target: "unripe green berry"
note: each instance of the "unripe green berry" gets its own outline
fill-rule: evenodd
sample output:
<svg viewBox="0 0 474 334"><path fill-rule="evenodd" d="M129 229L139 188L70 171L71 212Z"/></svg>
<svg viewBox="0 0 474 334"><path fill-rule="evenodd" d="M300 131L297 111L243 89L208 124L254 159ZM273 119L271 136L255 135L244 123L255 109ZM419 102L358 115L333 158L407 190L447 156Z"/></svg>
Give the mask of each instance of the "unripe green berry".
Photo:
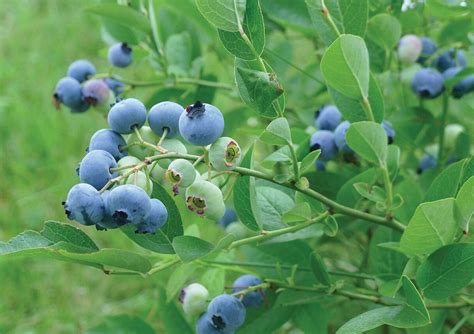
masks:
<svg viewBox="0 0 474 334"><path fill-rule="evenodd" d="M450 124L445 127L444 133L445 139L445 148L449 150L453 150L454 149L456 145L456 141L459 135L464 131L464 127L462 125L458 124Z"/></svg>
<svg viewBox="0 0 474 334"><path fill-rule="evenodd" d="M149 174L152 180L158 183L162 183L164 179L165 172L166 170L161 167L158 163L157 161L156 161L151 164L147 166Z"/></svg>
<svg viewBox="0 0 474 334"><path fill-rule="evenodd" d="M224 214L225 210L225 206L221 190L216 186L210 182L201 180L198 180L186 189L186 202L189 209L198 215L214 220L220 219Z"/></svg>
<svg viewBox="0 0 474 334"><path fill-rule="evenodd" d="M249 230L240 222L236 221L231 223L225 228L226 233L228 233L232 234L238 239L242 239L248 236L249 232Z"/></svg>
<svg viewBox="0 0 474 334"><path fill-rule="evenodd" d="M198 283L194 283L182 289L180 295L179 300L183 305L183 309L186 315L195 316L199 315L205 311L207 307L207 300L209 296L208 290L202 285Z"/></svg>
<svg viewBox="0 0 474 334"><path fill-rule="evenodd" d="M185 146L182 142L177 139L165 139L161 145L161 147L165 149L170 152L184 154L188 153L187 152L187 150ZM158 164L163 168L167 169L172 160L168 159L160 159L162 160L158 160Z"/></svg>
<svg viewBox="0 0 474 334"><path fill-rule="evenodd" d="M239 164L241 160L241 151L240 147L237 142L233 139L228 137L221 137L215 142L210 146L209 152L209 159L212 165L216 170L221 171L232 170L236 168Z"/></svg>
<svg viewBox="0 0 474 334"><path fill-rule="evenodd" d="M173 189L176 195L178 192L179 194L178 187L183 187L185 188L191 185L194 181L196 177L196 172L194 166L188 161L184 159L176 159L170 163L166 172L166 176L169 181L173 184Z"/></svg>
<svg viewBox="0 0 474 334"><path fill-rule="evenodd" d="M137 145L133 145L128 148L128 154L134 156L141 160L145 159L147 157L157 154L158 152L149 147L143 146L139 144ZM154 144L158 142L160 138L147 126L143 126L138 130L143 140L149 143ZM127 139L127 143L128 145L139 142L139 138L137 137L136 133L131 133Z"/></svg>
<svg viewBox="0 0 474 334"><path fill-rule="evenodd" d="M137 158L133 156L125 156L118 161L117 166L119 168L121 168L127 166L135 165L141 163L141 161ZM119 175L122 175L130 170L133 167L129 167L131 168L122 169L118 171Z"/></svg>
<svg viewBox="0 0 474 334"><path fill-rule="evenodd" d="M153 190L153 184L150 178L147 177L145 173L141 171L136 171L138 172L133 173L126 178L124 182L124 184L131 184L141 188L150 196Z"/></svg>

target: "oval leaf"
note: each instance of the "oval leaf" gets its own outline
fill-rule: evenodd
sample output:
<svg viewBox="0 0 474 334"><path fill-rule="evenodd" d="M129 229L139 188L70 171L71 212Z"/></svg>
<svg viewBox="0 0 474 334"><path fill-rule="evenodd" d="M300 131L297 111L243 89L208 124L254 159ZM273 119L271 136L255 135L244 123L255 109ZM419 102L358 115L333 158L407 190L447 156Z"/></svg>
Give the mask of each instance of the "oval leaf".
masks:
<svg viewBox="0 0 474 334"><path fill-rule="evenodd" d="M380 165L385 163L387 156L387 136L385 131L380 124L377 123L364 121L351 124L346 134L346 141L350 148L363 158L370 162Z"/></svg>
<svg viewBox="0 0 474 334"><path fill-rule="evenodd" d="M244 16L246 5L246 0L196 0L197 7L201 13L208 21L219 29L226 31L234 32L238 31L241 21Z"/></svg>

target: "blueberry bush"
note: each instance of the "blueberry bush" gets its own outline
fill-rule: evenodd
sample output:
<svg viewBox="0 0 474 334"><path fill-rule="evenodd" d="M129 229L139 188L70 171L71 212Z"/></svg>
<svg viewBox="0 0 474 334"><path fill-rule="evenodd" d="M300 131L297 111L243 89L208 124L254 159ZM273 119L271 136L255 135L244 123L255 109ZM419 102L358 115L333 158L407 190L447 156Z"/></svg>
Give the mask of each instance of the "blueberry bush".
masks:
<svg viewBox="0 0 474 334"><path fill-rule="evenodd" d="M158 297L159 310L156 319L143 319L134 315L112 316L89 331L93 333L116 333L119 328L127 333L363 333L472 333L474 329L474 245L469 229L474 211L473 106L474 102L473 5L470 1L332 0L119 0L94 3L85 11L100 17L109 68L99 68L86 59L73 60L53 90L53 107L75 113L96 112L104 115L104 124L89 124L95 131L77 169L78 181L61 200L68 222L47 221L40 232L28 230L0 245L0 254L5 257L42 257L93 267L107 275L140 276L145 284L157 285ZM136 246L127 248L100 247L94 240L96 233L131 239Z"/></svg>

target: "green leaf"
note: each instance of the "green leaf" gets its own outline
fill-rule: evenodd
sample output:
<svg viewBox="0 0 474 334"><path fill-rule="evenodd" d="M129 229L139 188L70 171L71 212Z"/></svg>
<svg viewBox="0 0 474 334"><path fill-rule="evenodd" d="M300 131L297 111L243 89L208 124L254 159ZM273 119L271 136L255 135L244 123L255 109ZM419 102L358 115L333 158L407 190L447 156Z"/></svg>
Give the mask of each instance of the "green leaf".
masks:
<svg viewBox="0 0 474 334"><path fill-rule="evenodd" d="M173 334L193 334L194 332L193 328L189 325L183 314L182 310L178 309L175 302L170 302L166 297L164 289L160 289L158 298L157 303L157 309L155 313L159 315L160 327L160 333Z"/></svg>
<svg viewBox="0 0 474 334"><path fill-rule="evenodd" d="M233 190L234 207L236 211L240 221L250 229L254 231L259 231L261 227L258 224L254 214L255 209L254 208L256 201L255 181L253 177L247 176L240 176L235 183ZM240 165L242 167L249 168L253 168L252 160L253 150L253 146L251 146L245 155Z"/></svg>
<svg viewBox="0 0 474 334"><path fill-rule="evenodd" d="M367 38L374 42L377 45L382 48L389 50L396 46L401 36L401 26L396 18L388 14L383 13L372 17L369 21L368 25Z"/></svg>
<svg viewBox="0 0 474 334"><path fill-rule="evenodd" d="M426 3L427 8L430 14L437 17L444 19L452 19L465 16L472 14L470 6L462 6L460 1L435 0L427 0Z"/></svg>
<svg viewBox="0 0 474 334"><path fill-rule="evenodd" d="M311 217L311 208L309 204L305 202L301 203L298 203L292 208L288 211L285 212L282 216L282 218L283 222L288 223L292 223L305 221L310 219Z"/></svg>
<svg viewBox="0 0 474 334"><path fill-rule="evenodd" d="M176 268L171 275L170 275L166 284L166 302L168 303L174 299L182 288L183 288L188 280L194 273L197 268L195 264L191 263L184 263Z"/></svg>
<svg viewBox="0 0 474 334"><path fill-rule="evenodd" d="M259 115L272 118L277 115L272 107L273 102L281 95L283 94L283 90L274 73L268 73L240 66L244 64L236 58L235 67L235 73L236 83L242 100L256 111Z"/></svg>
<svg viewBox="0 0 474 334"><path fill-rule="evenodd" d="M196 0L197 7L201 13L208 21L219 29L226 31L234 32L239 30L239 26L241 23L244 16L246 5L246 0Z"/></svg>
<svg viewBox="0 0 474 334"><path fill-rule="evenodd" d="M192 48L191 37L188 32L183 32L183 33L171 35L166 41L164 51L168 66L167 68L168 74L178 76L186 76L190 70L191 62Z"/></svg>
<svg viewBox="0 0 474 334"><path fill-rule="evenodd" d="M50 242L55 243L61 242L61 241L76 245L76 246L87 249L91 251L95 251L99 250L99 249L92 239L86 234L79 229L71 225L52 221L47 221L44 226L42 232L41 230L41 235L49 240Z"/></svg>
<svg viewBox="0 0 474 334"><path fill-rule="evenodd" d="M470 283L474 278L474 243L463 243L448 245L440 248L430 255L422 264L419 268L416 277L418 285L426 297L432 299L436 300L448 298Z"/></svg>
<svg viewBox="0 0 474 334"><path fill-rule="evenodd" d="M258 0L247 0L245 16L243 22L243 27L244 31L248 37L257 53L261 55L264 49L265 43L265 28L262 14L259 2ZM245 42L239 32L230 32L218 29L218 34L225 48L231 53L237 57L247 60L253 60L257 58L251 49Z"/></svg>
<svg viewBox="0 0 474 334"><path fill-rule="evenodd" d="M163 202L167 209L168 213L168 220L164 226L157 230L155 234L141 234L135 233L136 228L131 225L126 225L120 229L128 237L138 245L154 252L161 253L170 254L174 253L172 242L173 238L177 236L183 235L183 227L180 213L173 199L165 189L160 184L153 182L153 189L152 198L156 198Z"/></svg>
<svg viewBox="0 0 474 334"><path fill-rule="evenodd" d="M398 279L402 273L407 260L405 256L395 251L380 247L379 244L389 242L396 242L400 240L400 232L384 227L378 226L374 232L370 240L368 258L368 264L369 272L376 275L384 280L394 279Z"/></svg>
<svg viewBox="0 0 474 334"><path fill-rule="evenodd" d="M261 312L259 316L255 318L250 321L246 321L244 325L239 329L239 332L244 333L271 333L278 329L289 319L290 319L295 309L294 307L273 307L265 312Z"/></svg>
<svg viewBox="0 0 474 334"><path fill-rule="evenodd" d="M363 39L357 36L351 35L341 35L328 47L324 54L320 64L321 71L328 85L345 96L355 99L361 100L369 96L369 58L367 48Z"/></svg>
<svg viewBox="0 0 474 334"><path fill-rule="evenodd" d="M331 44L338 36L325 17L325 13L327 10L328 15L330 15L340 33L343 33L364 36L366 30L368 15L368 0L362 0L355 1L349 0L328 0L324 1L326 11L323 8L323 1L320 0L305 0L313 23L319 35L327 45Z"/></svg>
<svg viewBox="0 0 474 334"><path fill-rule="evenodd" d="M455 213L456 217L459 222L459 226L465 231L467 230L469 223L474 212L474 177L470 177L463 185L459 191L456 197L455 204Z"/></svg>
<svg viewBox="0 0 474 334"><path fill-rule="evenodd" d="M225 288L225 270L221 268L210 268L204 272L199 281L203 285L208 289L210 298L214 298L218 295L222 294Z"/></svg>
<svg viewBox="0 0 474 334"><path fill-rule="evenodd" d="M316 150L309 153L309 154L305 156L301 163L300 170L301 174L303 174L311 170L313 170L316 162L321 153L321 150Z"/></svg>
<svg viewBox="0 0 474 334"><path fill-rule="evenodd" d="M450 165L441 172L432 183L427 191L423 201L427 202L449 197L455 197L458 190L467 179L474 175L474 158L468 158L452 164Z"/></svg>
<svg viewBox="0 0 474 334"><path fill-rule="evenodd" d="M459 229L458 225L454 218L454 198L449 198L432 202L421 203L416 210L401 238L400 245L401 249L408 254L413 255L418 255L429 254L440 247L453 242L455 236Z"/></svg>
<svg viewBox="0 0 474 334"><path fill-rule="evenodd" d="M314 30L311 25L311 21L306 7L303 1L296 1L292 2L287 0L260 0L260 2L264 11L265 15L278 24L286 28L287 27L294 30L311 36L314 34Z"/></svg>
<svg viewBox="0 0 474 334"><path fill-rule="evenodd" d="M298 307L293 316L293 320L298 328L304 333L328 334L328 321L329 316L322 305L318 303L312 303Z"/></svg>
<svg viewBox="0 0 474 334"><path fill-rule="evenodd" d="M199 238L191 236L178 236L173 239L173 247L176 253L180 258L184 262L190 262L196 259L203 257L211 252L214 248L214 246L208 242Z"/></svg>
<svg viewBox="0 0 474 334"><path fill-rule="evenodd" d="M367 118L366 112L359 99L350 98L340 93L332 87L328 87L328 90L334 102L343 115L345 119L351 122L365 121ZM373 74L371 72L369 80L369 96L368 100L370 105L376 122L380 123L384 118L385 107L382 93Z"/></svg>
<svg viewBox="0 0 474 334"><path fill-rule="evenodd" d="M313 252L310 257L310 267L314 276L318 282L319 282L324 285L329 286L331 285L331 279L329 275L325 264L323 260L318 253L314 252Z"/></svg>
<svg viewBox="0 0 474 334"><path fill-rule="evenodd" d="M255 216L261 226L266 230L273 230L285 227L285 225L282 220L282 216L291 209L293 208L294 204L293 196L284 190L287 190L280 186L275 185L267 181L264 182L258 181L256 189L257 196Z"/></svg>
<svg viewBox="0 0 474 334"><path fill-rule="evenodd" d="M151 32L151 27L146 17L130 7L126 6L122 6L115 4L109 3L104 4L100 4L86 8L86 11L106 18L114 22L127 27L132 27L137 30L147 33Z"/></svg>
<svg viewBox="0 0 474 334"><path fill-rule="evenodd" d="M261 166L265 168L271 169L277 163L279 163L289 165L292 163L291 154L289 147L290 146L283 146L269 155L261 162Z"/></svg>
<svg viewBox="0 0 474 334"><path fill-rule="evenodd" d="M122 333L133 334L154 334L156 333L152 327L146 322L143 319L133 315L121 314L122 315L107 316L101 323L94 327L85 331L85 334L118 334Z"/></svg>
<svg viewBox="0 0 474 334"><path fill-rule="evenodd" d="M384 165L387 157L387 136L384 130L380 124L372 122L363 121L351 124L346 134L346 141L350 148L363 158L370 162L380 165Z"/></svg>
<svg viewBox="0 0 474 334"><path fill-rule="evenodd" d="M396 306L390 306L377 308L364 313L350 320L341 327L336 333L339 334L350 334L361 333L376 328L385 324L399 328L414 328L423 326L429 324L430 320L429 314L419 293L411 281L405 276L402 277L404 295L406 299L404 305Z"/></svg>
<svg viewBox="0 0 474 334"><path fill-rule="evenodd" d="M282 146L290 144L292 142L290 128L287 119L283 117L274 119L267 127L260 137L260 140L265 143L272 145Z"/></svg>
<svg viewBox="0 0 474 334"><path fill-rule="evenodd" d="M357 202L362 198L354 186L354 185L358 183L363 183L371 185L375 184L377 180L377 172L375 168L371 168L353 177L347 181L340 187L336 198L338 202L346 206L350 206L351 207L356 206Z"/></svg>
<svg viewBox="0 0 474 334"><path fill-rule="evenodd" d="M335 237L337 234L339 228L338 225L336 218L333 216L329 216L324 220L323 225L324 223L324 228L323 230L326 235L330 237Z"/></svg>

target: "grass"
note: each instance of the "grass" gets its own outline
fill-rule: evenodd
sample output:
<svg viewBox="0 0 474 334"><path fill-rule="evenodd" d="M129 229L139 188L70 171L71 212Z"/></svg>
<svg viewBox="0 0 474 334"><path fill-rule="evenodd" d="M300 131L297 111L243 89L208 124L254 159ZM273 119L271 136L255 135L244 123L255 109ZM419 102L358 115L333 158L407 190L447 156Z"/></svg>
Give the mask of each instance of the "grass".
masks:
<svg viewBox="0 0 474 334"><path fill-rule="evenodd" d="M26 229L40 230L45 219L65 220L61 205L70 187L78 181L75 172L75 167L82 156L92 133L100 126L107 126L104 116L96 112L74 115L64 108L57 112L53 107L50 99L56 83L66 72L68 66L74 59L87 58L99 68L107 67L105 58L99 57L98 50L105 47L100 38L99 22L93 17L84 13L81 8L94 3L94 1L6 0L0 2L0 157L0 240L5 241ZM99 322L104 315L128 312L144 315L149 308L141 292L151 285L139 278L129 277L109 277L95 269L42 259L0 259L0 333L79 333ZM100 245L119 245L125 248L135 247L115 233L98 235Z"/></svg>

